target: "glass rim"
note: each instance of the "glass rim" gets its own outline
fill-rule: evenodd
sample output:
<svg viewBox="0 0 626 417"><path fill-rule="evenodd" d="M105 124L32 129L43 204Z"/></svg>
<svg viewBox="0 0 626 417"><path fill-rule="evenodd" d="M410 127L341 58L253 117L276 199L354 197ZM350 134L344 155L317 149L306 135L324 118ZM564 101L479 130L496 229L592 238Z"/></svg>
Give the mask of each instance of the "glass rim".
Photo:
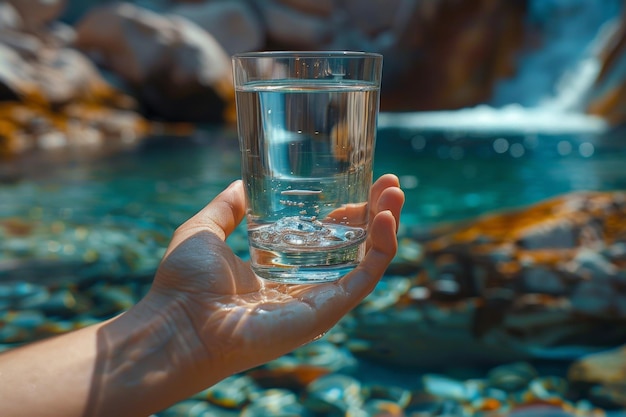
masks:
<svg viewBox="0 0 626 417"><path fill-rule="evenodd" d="M262 51L237 53L232 55L232 59L243 59L266 58L306 58L313 59L336 58L368 58L379 59L383 58L383 54L372 52L359 51L339 50L320 51L306 50L302 51L294 50L286 50L284 51Z"/></svg>

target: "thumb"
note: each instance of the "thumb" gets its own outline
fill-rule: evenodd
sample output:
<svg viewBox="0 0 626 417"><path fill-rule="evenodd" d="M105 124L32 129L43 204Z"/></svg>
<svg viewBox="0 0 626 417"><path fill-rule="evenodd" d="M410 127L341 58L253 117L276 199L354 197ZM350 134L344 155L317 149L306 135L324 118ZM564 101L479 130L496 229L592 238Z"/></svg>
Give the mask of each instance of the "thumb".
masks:
<svg viewBox="0 0 626 417"><path fill-rule="evenodd" d="M201 232L211 232L224 241L241 222L245 214L246 206L243 184L241 180L237 180L218 195L206 206L200 211L180 226L176 231L172 239L168 253L181 242Z"/></svg>

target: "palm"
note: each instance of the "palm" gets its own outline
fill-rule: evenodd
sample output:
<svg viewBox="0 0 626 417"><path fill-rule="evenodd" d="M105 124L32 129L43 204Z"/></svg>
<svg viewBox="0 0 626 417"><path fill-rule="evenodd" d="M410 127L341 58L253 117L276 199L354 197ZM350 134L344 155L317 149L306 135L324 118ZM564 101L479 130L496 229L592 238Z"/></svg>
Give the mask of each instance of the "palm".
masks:
<svg viewBox="0 0 626 417"><path fill-rule="evenodd" d="M256 276L247 264L235 255L224 240L241 221L245 208L242 183L236 183L218 197L203 210L178 229L156 276L154 287L156 291L175 293L182 303L204 345L221 356L235 354L242 369L267 361L288 352L325 332L372 290L393 256L396 247L395 228L404 197L394 176L384 176L372 187L371 220L382 210L390 210L396 221L389 216L381 216L370 225L369 249L365 260L354 271L335 283L304 285L282 285L263 280Z"/></svg>

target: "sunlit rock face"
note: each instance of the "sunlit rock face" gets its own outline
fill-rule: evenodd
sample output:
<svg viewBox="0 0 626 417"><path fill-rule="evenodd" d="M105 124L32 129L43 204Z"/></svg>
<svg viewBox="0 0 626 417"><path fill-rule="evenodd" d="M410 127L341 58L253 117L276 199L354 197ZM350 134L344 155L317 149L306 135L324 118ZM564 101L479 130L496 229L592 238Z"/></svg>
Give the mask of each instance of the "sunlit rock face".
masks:
<svg viewBox="0 0 626 417"><path fill-rule="evenodd" d="M101 64L129 83L150 115L172 121L221 121L227 105L233 101L234 95L229 55L209 33L185 18L172 15L163 15L125 3L121 3L92 10L76 25L77 35L75 45L82 50L93 55Z"/></svg>
<svg viewBox="0 0 626 417"><path fill-rule="evenodd" d="M420 110L453 109L473 105L488 100L497 79L512 75L514 68L513 58L522 43L526 1L496 2L488 0L444 1L418 1L384 0L334 2L329 0L320 1L269 0L260 2L258 8L267 29L267 49L350 49L380 52L385 55L382 107L387 110Z"/></svg>
<svg viewBox="0 0 626 417"><path fill-rule="evenodd" d="M619 0L599 2L588 0L565 2L550 0L527 0L496 2L487 0L441 1L348 1L339 3L330 1L265 0L259 3L258 9L267 29L267 49L350 49L374 51L385 54L382 106L383 110L449 110L485 104L489 104L497 108L513 104L552 111L589 113L606 118L613 126L624 121L624 41L625 37L623 3Z"/></svg>
<svg viewBox="0 0 626 417"><path fill-rule="evenodd" d="M352 331L356 350L368 346L362 353L384 361L425 366L452 363L490 363L523 359L545 359L570 360L587 353L626 343L626 193L575 193L562 196L522 210L489 215L463 225L441 230L439 235L422 242L422 250L415 253L413 263L419 266L413 278L390 278L355 312Z"/></svg>

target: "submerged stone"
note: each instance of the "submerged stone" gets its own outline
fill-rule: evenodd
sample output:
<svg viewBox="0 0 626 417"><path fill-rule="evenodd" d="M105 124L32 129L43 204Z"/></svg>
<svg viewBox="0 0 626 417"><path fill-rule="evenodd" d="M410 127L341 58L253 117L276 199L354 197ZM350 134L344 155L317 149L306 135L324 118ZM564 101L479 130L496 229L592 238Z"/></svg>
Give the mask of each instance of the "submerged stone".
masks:
<svg viewBox="0 0 626 417"><path fill-rule="evenodd" d="M305 395L304 404L311 410L318 413L345 413L349 410L363 406L364 400L361 382L355 378L346 375L338 374L332 374L318 379L307 386Z"/></svg>

